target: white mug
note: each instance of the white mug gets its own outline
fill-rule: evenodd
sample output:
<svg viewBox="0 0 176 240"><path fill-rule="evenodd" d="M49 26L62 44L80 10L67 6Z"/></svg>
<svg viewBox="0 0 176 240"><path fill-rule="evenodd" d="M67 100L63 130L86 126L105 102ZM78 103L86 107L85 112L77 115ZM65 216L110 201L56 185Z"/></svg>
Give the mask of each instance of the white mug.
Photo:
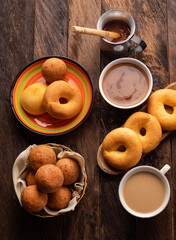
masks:
<svg viewBox="0 0 176 240"><path fill-rule="evenodd" d="M127 56L132 52L142 52L146 47L147 46L145 42L139 37L134 35L135 33L135 22L133 18L130 14L123 10L115 9L106 12L102 14L98 21L97 25L97 29L102 30L105 24L110 21L115 20L120 20L125 22L129 25L130 29L130 34L127 39L121 42L111 42L104 38L101 38L100 44L101 50L105 53L110 57L115 58L120 57ZM132 43L134 42L137 46L138 47L134 47Z"/></svg>
<svg viewBox="0 0 176 240"><path fill-rule="evenodd" d="M127 172L122 179L119 186L119 198L122 205L129 213L137 217L144 218L149 218L157 215L163 211L167 205L170 198L170 186L168 181L166 177L165 178L165 174L170 168L171 167L167 164L160 170L159 170L153 167L147 166L142 166L136 167ZM160 178L164 186L165 190L165 197L163 202L160 206L159 208L158 208L154 211L146 213L141 213L134 210L129 207L125 201L123 194L123 192L124 186L127 180L133 175L140 172L149 172L156 175L156 176Z"/></svg>

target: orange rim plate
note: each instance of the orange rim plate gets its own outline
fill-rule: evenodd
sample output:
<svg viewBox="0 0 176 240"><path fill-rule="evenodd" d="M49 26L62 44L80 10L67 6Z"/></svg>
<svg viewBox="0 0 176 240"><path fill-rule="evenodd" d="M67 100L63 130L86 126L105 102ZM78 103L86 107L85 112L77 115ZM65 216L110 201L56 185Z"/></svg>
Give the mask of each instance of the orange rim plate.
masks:
<svg viewBox="0 0 176 240"><path fill-rule="evenodd" d="M12 85L10 97L11 102L11 106L14 113L19 122L28 129L38 134L51 136L56 135L61 135L69 132L81 125L87 118L92 108L94 96L94 91L92 82L88 74L84 68L79 64L72 60L68 58L59 56L48 56L36 60L32 62L19 72L14 81ZM80 90L82 95L83 101L83 107L80 113L73 118L68 120L60 120L52 118L47 112L41 115L35 116L28 113L21 107L20 100L21 95L25 88L36 82L46 82L41 73L41 68L44 61L52 57L56 57L62 59L66 63L67 67L67 73L64 79L68 83L76 85Z"/></svg>

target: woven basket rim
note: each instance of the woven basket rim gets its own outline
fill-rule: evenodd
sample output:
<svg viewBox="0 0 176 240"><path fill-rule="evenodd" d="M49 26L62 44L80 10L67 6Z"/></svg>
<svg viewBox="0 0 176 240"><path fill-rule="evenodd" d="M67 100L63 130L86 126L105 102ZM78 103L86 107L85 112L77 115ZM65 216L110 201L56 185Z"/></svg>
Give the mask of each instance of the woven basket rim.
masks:
<svg viewBox="0 0 176 240"><path fill-rule="evenodd" d="M83 190L80 197L77 201L77 205L78 204L85 194L85 191L87 187L87 176L86 172L85 167L83 168L84 174L84 183ZM72 150L68 147L64 145L55 143L45 143L47 144L43 144L41 145L46 145L52 147L59 147L67 151L73 152L73 150ZM29 213L31 214L38 217L43 218L51 218L59 216L64 214L66 213L60 213L56 215L52 216L53 215L41 215L37 213Z"/></svg>

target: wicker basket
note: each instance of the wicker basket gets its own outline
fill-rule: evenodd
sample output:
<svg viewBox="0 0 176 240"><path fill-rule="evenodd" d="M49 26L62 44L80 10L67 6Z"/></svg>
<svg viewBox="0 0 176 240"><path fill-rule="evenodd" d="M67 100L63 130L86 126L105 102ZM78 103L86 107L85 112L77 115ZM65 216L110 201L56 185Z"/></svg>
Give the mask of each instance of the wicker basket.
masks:
<svg viewBox="0 0 176 240"><path fill-rule="evenodd" d="M76 198L75 198L72 193L72 197L71 201L74 197L74 204L73 206L71 205L71 210L67 210L69 209L68 207L59 211L57 211L57 214L53 215L48 214L44 209L41 211L37 213L30 213L33 215L44 218L48 218L57 216L70 211L73 210L83 197L84 196L87 185L87 176L85 168L85 162L83 157L77 153L74 152L69 148L63 145L53 143L49 143L45 145L47 145L53 148L56 153L56 157L58 154L67 154L72 156L70 157L74 159L74 156L80 167L81 173L81 182L82 180L81 190L76 194ZM18 199L21 206L22 206L21 201L21 194L22 190L26 187L26 183L25 179L26 175L30 169L28 165L27 164L27 159L31 148L37 145L33 145L31 146L30 146L25 150L21 153L19 155L16 159L13 166L13 172L12 170L14 188ZM75 188L75 184L71 187L72 191L76 192ZM81 165L77 160L78 156L81 161ZM79 181L78 179L78 183L79 185Z"/></svg>

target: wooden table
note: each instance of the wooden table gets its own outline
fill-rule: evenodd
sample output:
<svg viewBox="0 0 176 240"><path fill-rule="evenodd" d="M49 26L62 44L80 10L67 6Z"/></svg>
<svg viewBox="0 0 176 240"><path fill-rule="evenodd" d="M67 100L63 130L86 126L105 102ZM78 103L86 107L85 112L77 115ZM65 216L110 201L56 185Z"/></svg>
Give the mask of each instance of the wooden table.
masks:
<svg viewBox="0 0 176 240"><path fill-rule="evenodd" d="M100 239L104 240L131 239L145 240L176 239L175 229L176 221L176 166L175 162L176 156L176 134L174 133L162 142L157 149L153 151L140 161L140 164L146 164L160 168L167 163L171 166L171 170L166 174L171 186L171 197L167 208L159 215L150 219L139 219L128 214L120 204L118 196L118 185L123 175L114 176L108 175L99 169L96 160L97 149L107 133L113 129L122 125L127 118L137 109L122 111L109 106L100 95L98 87L99 76L101 71L111 60L102 54L99 48L99 38L94 36L72 34L70 26L75 25L96 28L97 20L104 11L111 9L123 9L127 11L135 18L136 26L136 33L147 42L147 49L140 55L134 56L145 63L151 70L154 80L154 90L164 87L171 82L176 81L176 52L175 48L176 40L176 4L174 0L163 1L151 0L142 1L138 0L114 1L104 0L100 1L62 0L0 0L0 11L0 81L1 85L0 102L0 116L1 120L0 141L1 146L0 157L1 162L0 173L0 239L5 240L50 239L79 240L83 239L90 240ZM82 65L87 70L91 77L95 88L95 99L92 111L85 123L70 133L62 136L48 137L37 135L25 129L16 119L11 110L9 96L11 85L18 72L32 60L51 54L65 56L73 59ZM11 171L14 161L20 152L33 143L40 144L50 142L60 143L68 146L85 157L88 177L88 186L84 197L74 211L52 219L40 219L29 214L22 209L17 200L13 187Z"/></svg>

